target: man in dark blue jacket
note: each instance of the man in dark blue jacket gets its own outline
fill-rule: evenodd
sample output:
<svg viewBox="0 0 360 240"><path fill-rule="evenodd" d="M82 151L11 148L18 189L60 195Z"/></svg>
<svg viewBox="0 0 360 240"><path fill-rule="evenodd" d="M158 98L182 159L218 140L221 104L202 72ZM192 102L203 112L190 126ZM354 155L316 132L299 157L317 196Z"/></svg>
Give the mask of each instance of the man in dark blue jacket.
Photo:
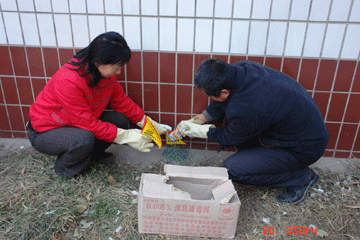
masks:
<svg viewBox="0 0 360 240"><path fill-rule="evenodd" d="M329 134L325 126L321 113L312 97L308 93L300 84L287 75L258 63L249 61L240 61L230 65L222 60L214 59L207 59L200 64L195 76L195 86L203 91L213 100L203 113L189 120L183 121L177 126L185 129L185 136L204 138L220 143L222 147L236 146L239 151L225 160L224 165L229 171L229 175L232 180L239 183L277 187L286 187L287 191L278 195L276 199L281 202L290 203L298 203L304 199L309 188L313 187L319 180L318 175L308 167L319 159L324 152L329 139ZM216 128L211 124L204 124L225 117L227 118L228 126Z"/></svg>

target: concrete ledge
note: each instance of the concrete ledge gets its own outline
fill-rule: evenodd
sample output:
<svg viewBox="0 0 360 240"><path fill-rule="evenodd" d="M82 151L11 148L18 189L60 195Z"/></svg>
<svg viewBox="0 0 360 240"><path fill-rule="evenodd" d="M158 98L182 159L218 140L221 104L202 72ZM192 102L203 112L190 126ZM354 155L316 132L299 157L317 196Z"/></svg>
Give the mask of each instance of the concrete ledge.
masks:
<svg viewBox="0 0 360 240"><path fill-rule="evenodd" d="M127 145L122 145L112 144L107 151L113 153L115 162L122 164L131 163L143 168L149 165L153 165L160 161L167 161L162 154L167 147L163 147L160 151L156 146L152 148L151 153L143 153L138 151ZM330 171L330 172L343 173L351 171L357 171L360 167L360 159L348 158L337 158L323 157L309 167L318 168L325 172ZM208 161L213 162L217 161L222 162L235 152L222 151L219 153L216 151L192 149L186 149L189 153L189 161L190 165L194 165ZM28 139L12 138L0 138L0 156L7 151L19 151L23 148L32 147Z"/></svg>
<svg viewBox="0 0 360 240"><path fill-rule="evenodd" d="M167 161L163 154L167 147L162 147L161 151L157 146L152 148L150 153L143 153L138 151L127 145L120 145L112 144L107 150L108 152L112 152L116 158L116 162L123 163L131 163L139 166L139 168L143 168L149 165L153 165L160 161ZM194 149L183 149L188 152L189 156L189 161L185 161L191 165L195 165L207 161L223 161L233 154L235 152L229 152L223 151L219 153L216 151L210 151Z"/></svg>
<svg viewBox="0 0 360 240"><path fill-rule="evenodd" d="M360 159L348 158L338 158L323 157L309 167L316 168L318 168L325 172L330 172L343 173L351 171L352 172L357 171L360 167Z"/></svg>

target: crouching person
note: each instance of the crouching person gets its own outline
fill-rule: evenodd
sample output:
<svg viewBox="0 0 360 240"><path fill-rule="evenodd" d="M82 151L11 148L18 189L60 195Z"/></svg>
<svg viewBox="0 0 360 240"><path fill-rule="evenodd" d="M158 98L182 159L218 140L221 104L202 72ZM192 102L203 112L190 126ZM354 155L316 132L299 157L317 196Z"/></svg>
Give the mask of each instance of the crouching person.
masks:
<svg viewBox="0 0 360 240"><path fill-rule="evenodd" d="M230 65L223 61L215 59L207 59L200 64L195 75L195 86L203 91L213 100L203 113L189 120L183 121L177 126L186 129L185 136L204 138L220 143L223 147L236 146L238 151L223 162L228 171L230 178L234 181L242 184L259 185L274 187L285 187L286 191L275 197L279 201L285 203L298 203L304 199L309 188L313 187L319 180L318 175L308 167L319 159L325 151L329 138L329 134L325 126L321 113L312 97L308 93L300 84L290 77L278 71L257 63L249 61L240 61ZM228 126L215 128L214 125L205 123L220 119L223 115L227 118Z"/></svg>
<svg viewBox="0 0 360 240"><path fill-rule="evenodd" d="M60 68L48 82L45 87L37 97L35 103L31 105L29 113L30 120L28 124L29 132L29 139L33 147L40 152L51 155L57 155L55 170L60 177L65 178L77 175L84 171L92 161L97 161L110 155L104 151L113 143L126 144L142 152L149 152L153 144L151 139L141 134L140 129L127 129L129 120L142 128L144 123L145 116L144 111L127 96L116 79L116 75L121 73L121 67L131 60L131 52L124 38L116 32L108 32L98 36L85 48L80 51L67 63ZM166 129L151 119L160 134L166 133ZM109 104L113 111L104 111Z"/></svg>

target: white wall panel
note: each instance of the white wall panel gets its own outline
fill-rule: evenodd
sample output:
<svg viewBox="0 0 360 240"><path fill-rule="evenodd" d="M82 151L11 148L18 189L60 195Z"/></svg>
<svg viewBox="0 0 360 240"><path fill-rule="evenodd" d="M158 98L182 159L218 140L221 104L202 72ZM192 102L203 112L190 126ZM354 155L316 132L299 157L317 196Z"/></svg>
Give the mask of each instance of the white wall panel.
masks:
<svg viewBox="0 0 360 240"><path fill-rule="evenodd" d="M175 46L176 38L176 19L160 18L160 50L165 51L174 51L176 50Z"/></svg>
<svg viewBox="0 0 360 240"><path fill-rule="evenodd" d="M214 0L197 0L196 15L198 17L213 17L214 4Z"/></svg>
<svg viewBox="0 0 360 240"><path fill-rule="evenodd" d="M105 12L108 14L119 14L119 16L122 12L121 11L121 1L117 0L104 0L105 2Z"/></svg>
<svg viewBox="0 0 360 240"><path fill-rule="evenodd" d="M194 19L178 19L178 23L177 42L177 50L180 51L188 51L192 52L194 48Z"/></svg>
<svg viewBox="0 0 360 240"><path fill-rule="evenodd" d="M70 4L70 9L71 13L86 13L86 5L85 0L69 0Z"/></svg>
<svg viewBox="0 0 360 240"><path fill-rule="evenodd" d="M19 11L34 11L34 5L32 0L17 0L19 9Z"/></svg>
<svg viewBox="0 0 360 240"><path fill-rule="evenodd" d="M125 38L128 44L131 49L141 49L140 34L140 18L138 17L124 17L124 32Z"/></svg>
<svg viewBox="0 0 360 240"><path fill-rule="evenodd" d="M1 17L0 20L0 44L7 44L7 42L4 26L3 20Z"/></svg>
<svg viewBox="0 0 360 240"><path fill-rule="evenodd" d="M89 41L88 28L87 19L85 15L72 15L71 17L73 33L74 37L74 46L78 48L82 48L87 46L90 42Z"/></svg>
<svg viewBox="0 0 360 240"><path fill-rule="evenodd" d="M59 14L55 14L54 17L55 22L56 34L59 48L60 47L72 47L73 45L71 29L69 16L67 15Z"/></svg>
<svg viewBox="0 0 360 240"><path fill-rule="evenodd" d="M156 18L148 18L144 17L143 19L142 17L142 37L143 49L146 50L158 50L158 19Z"/></svg>
<svg viewBox="0 0 360 240"><path fill-rule="evenodd" d="M184 16L193 17L194 15L195 0L180 0L182 1L178 1L178 16Z"/></svg>
<svg viewBox="0 0 360 240"><path fill-rule="evenodd" d="M33 45L38 46L39 44L39 34L36 21L35 14L31 13L22 13L20 14L21 20L25 41L26 45Z"/></svg>
<svg viewBox="0 0 360 240"><path fill-rule="evenodd" d="M202 19L197 19L196 22L195 44L195 51L198 52L210 52L211 50L212 29L212 20Z"/></svg>
<svg viewBox="0 0 360 240"><path fill-rule="evenodd" d="M1 5L1 9L3 10L10 11L17 11L16 1L14 0L0 0Z"/></svg>
<svg viewBox="0 0 360 240"><path fill-rule="evenodd" d="M35 7L37 12L51 12L51 5L50 0L35 0Z"/></svg>
<svg viewBox="0 0 360 240"><path fill-rule="evenodd" d="M73 45L71 29L69 16L67 15L59 14L55 14L54 17L55 22L56 34L59 48L60 47L72 47Z"/></svg>
<svg viewBox="0 0 360 240"><path fill-rule="evenodd" d="M355 21L360 22L360 0L354 0L354 1L351 11L350 21Z"/></svg>
<svg viewBox="0 0 360 240"><path fill-rule="evenodd" d="M87 3L88 13L97 13L101 14L104 13L104 4L103 0L87 0Z"/></svg>
<svg viewBox="0 0 360 240"><path fill-rule="evenodd" d="M310 1L311 0L293 0L291 10L291 18L289 19L296 20L307 20L309 11ZM313 0L315 1L317 0Z"/></svg>
<svg viewBox="0 0 360 240"><path fill-rule="evenodd" d="M90 35L90 39L92 40L99 35L105 32L105 20L103 16L89 16L89 21Z"/></svg>
<svg viewBox="0 0 360 240"><path fill-rule="evenodd" d="M359 54L360 46L360 40L359 42L360 36L360 25L350 24L348 27L345 39L341 57L344 58L357 59Z"/></svg>
<svg viewBox="0 0 360 240"><path fill-rule="evenodd" d="M268 40L267 44L266 53L268 55L277 55L281 56L283 53L284 48L284 44L286 33L287 24L284 22L271 22L270 24Z"/></svg>
<svg viewBox="0 0 360 240"><path fill-rule="evenodd" d="M301 55L304 38L305 31L306 27L306 23L290 23L289 26L287 38L286 42L285 55L290 56L299 56Z"/></svg>
<svg viewBox="0 0 360 240"><path fill-rule="evenodd" d="M53 11L56 13L67 13L69 12L69 8L68 3L67 1L60 1L52 0Z"/></svg>
<svg viewBox="0 0 360 240"><path fill-rule="evenodd" d="M248 54L253 55L262 55L265 53L265 49L267 32L267 28L268 24L267 22L253 21L251 24L250 36L249 43Z"/></svg>
<svg viewBox="0 0 360 240"><path fill-rule="evenodd" d="M229 20L215 20L214 27L214 33L213 48L213 52L226 53L229 51L230 29L231 21Z"/></svg>
<svg viewBox="0 0 360 240"><path fill-rule="evenodd" d="M176 16L176 0L161 0L159 1L160 7L160 15L171 16Z"/></svg>
<svg viewBox="0 0 360 240"><path fill-rule="evenodd" d="M331 0L313 0L312 5L311 13L310 18L311 21L326 21L328 16L329 9Z"/></svg>
<svg viewBox="0 0 360 240"><path fill-rule="evenodd" d="M234 0L234 13L233 17L236 18L250 18L251 8L252 0Z"/></svg>
<svg viewBox="0 0 360 240"><path fill-rule="evenodd" d="M141 1L141 14L144 15L151 15L155 16L158 15L158 7L157 0L147 0L145 1Z"/></svg>
<svg viewBox="0 0 360 240"><path fill-rule="evenodd" d="M5 12L3 13L5 24L6 30L8 38L9 44L24 44L21 32L20 22L19 21L19 17L18 13L11 13Z"/></svg>
<svg viewBox="0 0 360 240"><path fill-rule="evenodd" d="M273 0L272 8L271 13L271 19L288 19L289 14L290 2L292 1L288 0Z"/></svg>
<svg viewBox="0 0 360 240"><path fill-rule="evenodd" d="M59 47L83 47L89 45L89 40L106 31L115 31L125 36L132 49L156 50L167 51L229 53L238 54L263 55L266 48L266 55L282 56L284 47L286 37L285 56L300 56L303 50L303 57L320 57L323 42L325 43L321 57L330 58L337 58L341 47L345 24L334 24L330 22L337 21L346 22L350 11L350 23L357 22L349 25L341 58L357 59L358 44L357 39L360 20L360 0L185 0L63 0L0 0L8 36L5 36L5 30L0 28L0 44L7 44L7 37L12 44L37 46L41 44L45 46L56 46L56 39ZM69 1L72 20L74 36L72 38L69 16L65 13L69 12ZM286 36L287 23L285 22L289 18L296 21L289 24L288 36ZM27 11L20 14L24 32L21 32L18 11ZM310 21L321 21L321 23L307 22L311 2L311 8ZM324 42L324 33L327 18L329 26ZM229 18L229 21L217 19L201 19L201 18ZM251 31L248 43L249 23L251 23ZM158 18L158 14L162 16L169 16L174 18ZM37 28L36 16L38 16L39 32ZM308 27L304 43L305 30L307 23ZM140 23L140 8L142 17L142 27ZM106 14L103 16L94 16L90 14ZM50 14L52 8L55 15ZM86 16L87 10L90 15ZM331 1L332 5L329 13ZM266 21L270 18L271 22Z"/></svg>
<svg viewBox="0 0 360 240"><path fill-rule="evenodd" d="M227 18L231 18L232 10L232 4L233 0L220 0L222 1L217 0L215 6L215 17Z"/></svg>
<svg viewBox="0 0 360 240"><path fill-rule="evenodd" d="M233 21L232 31L231 48L231 53L236 54L246 54L247 51L248 39L249 21Z"/></svg>
<svg viewBox="0 0 360 240"><path fill-rule="evenodd" d="M327 29L323 50L322 57L331 58L336 58L338 57L341 46L342 41L345 28L345 24L329 24Z"/></svg>
<svg viewBox="0 0 360 240"><path fill-rule="evenodd" d="M351 0L333 0L333 2L329 21L346 21L349 14L350 7L351 3Z"/></svg>
<svg viewBox="0 0 360 240"><path fill-rule="evenodd" d="M106 31L114 31L120 33L122 36L123 34L122 17L112 16L107 16L106 19Z"/></svg>
<svg viewBox="0 0 360 240"><path fill-rule="evenodd" d="M306 57L320 57L320 54L323 40L325 31L325 23L310 23L308 27L306 39L304 49L303 56Z"/></svg>
<svg viewBox="0 0 360 240"><path fill-rule="evenodd" d="M53 19L51 14L38 14L37 16L38 18L39 28L42 46L56 46L55 34L54 27Z"/></svg>
<svg viewBox="0 0 360 240"><path fill-rule="evenodd" d="M267 19L269 18L270 10L271 0L253 0L253 4L254 4L253 8L252 17L254 19Z"/></svg>
<svg viewBox="0 0 360 240"><path fill-rule="evenodd" d="M124 14L139 15L139 1L137 0L123 0L123 10Z"/></svg>

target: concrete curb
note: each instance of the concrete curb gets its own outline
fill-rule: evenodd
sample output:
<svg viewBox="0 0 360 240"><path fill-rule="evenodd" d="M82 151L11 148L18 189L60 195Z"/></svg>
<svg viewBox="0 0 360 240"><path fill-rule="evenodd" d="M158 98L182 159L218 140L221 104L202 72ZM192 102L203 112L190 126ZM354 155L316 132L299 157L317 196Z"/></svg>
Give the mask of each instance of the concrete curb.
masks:
<svg viewBox="0 0 360 240"><path fill-rule="evenodd" d="M140 169L150 165L156 164L160 161L166 161L162 154L166 147L164 147L160 150L155 145L150 153L143 153L135 150L127 145L118 145L114 144L109 147L107 151L114 153L114 161L120 164L125 164L130 163L139 166ZM325 172L345 173L351 171L357 171L360 167L360 159L348 158L338 158L322 157L317 162L310 166L311 168L320 169ZM223 161L235 152L223 151L219 153L215 151L192 149L187 149L190 153L190 165L194 165L198 163L202 163L205 161ZM7 151L19 151L25 148L32 147L28 139L16 138L0 138L0 157Z"/></svg>

